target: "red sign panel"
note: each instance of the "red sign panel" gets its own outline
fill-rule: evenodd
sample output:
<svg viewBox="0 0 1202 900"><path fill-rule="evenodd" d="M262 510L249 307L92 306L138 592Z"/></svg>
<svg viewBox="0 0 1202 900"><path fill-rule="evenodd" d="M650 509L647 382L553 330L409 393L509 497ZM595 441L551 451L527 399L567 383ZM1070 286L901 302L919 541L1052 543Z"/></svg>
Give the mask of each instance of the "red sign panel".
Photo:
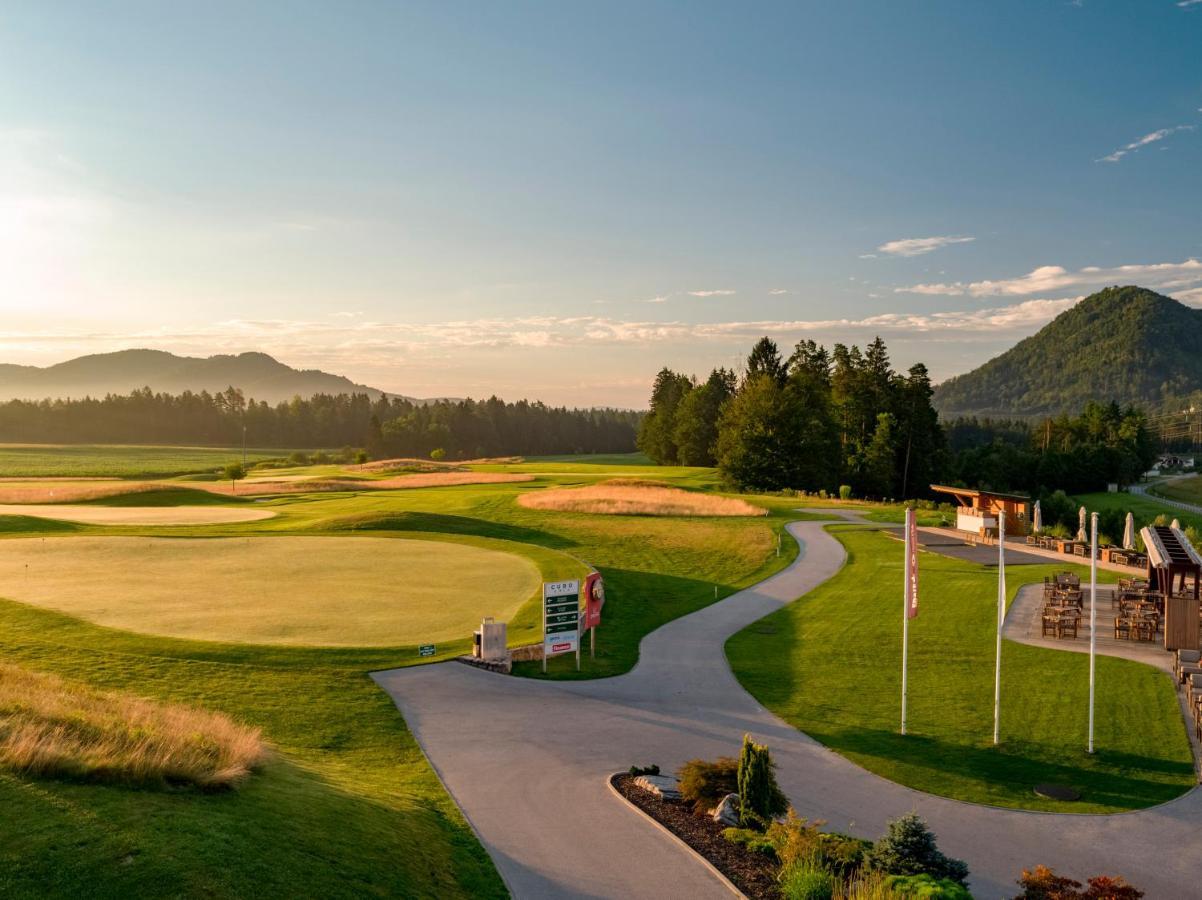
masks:
<svg viewBox="0 0 1202 900"><path fill-rule="evenodd" d="M598 626L601 621L601 611L605 601L604 589L602 577L599 573L594 572L587 577L584 583L584 595L586 604L583 627L586 629Z"/></svg>

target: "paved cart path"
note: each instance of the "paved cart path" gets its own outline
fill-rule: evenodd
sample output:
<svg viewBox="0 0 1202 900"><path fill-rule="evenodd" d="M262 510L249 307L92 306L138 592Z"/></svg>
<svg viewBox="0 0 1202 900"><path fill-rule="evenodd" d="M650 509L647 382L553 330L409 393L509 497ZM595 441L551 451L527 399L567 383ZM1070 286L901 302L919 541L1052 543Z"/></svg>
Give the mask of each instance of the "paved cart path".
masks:
<svg viewBox="0 0 1202 900"><path fill-rule="evenodd" d="M1202 853L1202 792L1196 790L1154 810L1110 816L1065 816L980 807L923 794L881 779L828 750L763 709L735 680L723 654L724 641L736 631L803 595L841 569L846 554L818 521L789 525L802 550L788 569L753 587L664 626L643 639L638 667L624 676L587 682L543 682L499 676L455 663L391 670L373 676L389 694L517 897L638 898L729 898L729 891L702 865L608 791L606 777L635 763L657 763L670 772L689 758L734 754L745 731L772 746L782 786L800 814L870 838L880 835L888 819L915 810L931 824L944 851L969 861L977 898L1011 897L1019 871L1042 861L1078 878L1102 872L1120 872L1154 898L1182 897L1197 889Z"/></svg>

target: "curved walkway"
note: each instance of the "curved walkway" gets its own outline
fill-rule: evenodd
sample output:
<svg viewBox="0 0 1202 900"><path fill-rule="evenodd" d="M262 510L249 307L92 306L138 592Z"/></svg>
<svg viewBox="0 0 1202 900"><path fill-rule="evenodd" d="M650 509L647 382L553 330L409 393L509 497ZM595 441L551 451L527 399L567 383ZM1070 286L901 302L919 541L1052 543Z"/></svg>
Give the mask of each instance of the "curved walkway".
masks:
<svg viewBox="0 0 1202 900"><path fill-rule="evenodd" d="M945 851L970 863L974 893L981 898L1011 897L1021 869L1042 862L1080 879L1100 872L1121 873L1152 897L1180 897L1196 884L1202 849L1202 792L1195 790L1171 803L1147 811L1111 816L1068 816L988 808L922 794L871 774L827 749L764 709L737 683L724 657L724 642L731 634L808 592L841 569L846 554L818 521L788 525L801 547L797 560L787 569L753 587L664 626L642 639L639 666L624 676L588 682L545 682L503 677L453 663L380 672L372 677L391 695L446 786L469 819L515 897L729 898L729 891L668 838L608 793L605 776L634 764L658 763L667 773L690 758L734 754L745 731L770 744L778 764L780 783L801 816L825 819L829 827L875 839L890 819L913 809L929 821Z"/></svg>

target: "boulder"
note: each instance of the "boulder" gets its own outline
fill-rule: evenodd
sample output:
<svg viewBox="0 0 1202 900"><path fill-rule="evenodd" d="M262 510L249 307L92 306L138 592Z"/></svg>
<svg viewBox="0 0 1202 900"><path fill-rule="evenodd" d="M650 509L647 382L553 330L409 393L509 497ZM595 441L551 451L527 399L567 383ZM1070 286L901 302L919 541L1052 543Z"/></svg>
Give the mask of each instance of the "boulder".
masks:
<svg viewBox="0 0 1202 900"><path fill-rule="evenodd" d="M738 794L732 793L725 796L719 804L712 812L712 817L715 822L725 827L740 827L740 799Z"/></svg>
<svg viewBox="0 0 1202 900"><path fill-rule="evenodd" d="M681 800L677 779L672 777L659 775L644 775L636 778L634 783L641 788L653 794L663 800Z"/></svg>

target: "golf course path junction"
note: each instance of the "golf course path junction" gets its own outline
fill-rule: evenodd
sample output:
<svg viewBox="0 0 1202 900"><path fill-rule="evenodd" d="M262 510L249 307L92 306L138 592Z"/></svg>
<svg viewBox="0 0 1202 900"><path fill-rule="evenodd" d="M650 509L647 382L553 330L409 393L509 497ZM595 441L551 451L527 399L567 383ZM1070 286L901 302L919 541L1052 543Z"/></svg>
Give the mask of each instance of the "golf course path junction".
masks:
<svg viewBox="0 0 1202 900"><path fill-rule="evenodd" d="M745 731L771 746L781 785L800 816L825 820L826 827L875 839L890 819L914 810L929 822L944 851L969 863L975 897L1013 897L1021 870L1043 862L1079 880L1098 873L1121 874L1152 898L1182 897L1196 889L1202 848L1202 793L1196 788L1171 803L1143 811L1110 815L1067 815L992 808L928 795L885 780L832 752L767 711L735 681L723 651L726 639L744 627L808 593L843 567L845 551L818 521L787 526L801 547L795 563L765 581L659 628L641 641L639 665L626 675L593 681L553 682L501 676L453 662L378 672L373 677L391 695L440 777L476 831L514 896L521 898L730 898L730 890L696 859L608 789L607 777L630 766L657 763L668 773L689 759L736 754ZM895 690L896 672L864 672L864 690Z"/></svg>

